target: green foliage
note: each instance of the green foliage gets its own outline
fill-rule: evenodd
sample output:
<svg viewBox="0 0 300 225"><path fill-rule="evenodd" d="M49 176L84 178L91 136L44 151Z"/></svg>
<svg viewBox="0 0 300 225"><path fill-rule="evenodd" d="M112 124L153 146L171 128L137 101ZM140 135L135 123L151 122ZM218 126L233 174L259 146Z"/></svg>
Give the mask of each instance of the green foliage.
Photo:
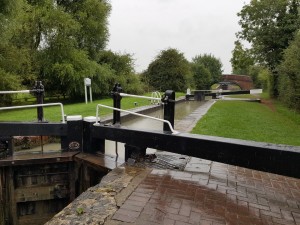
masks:
<svg viewBox="0 0 300 225"><path fill-rule="evenodd" d="M271 75L268 69L265 67L258 65L253 65L248 68L248 74L252 79L254 86L254 88L261 88L268 91L269 81Z"/></svg>
<svg viewBox="0 0 300 225"><path fill-rule="evenodd" d="M111 51L102 51L99 56L98 63L102 65L102 64L106 64L110 66L114 71L117 75L120 75L133 73L134 69L133 68L133 63L132 56L129 54L123 54L115 53Z"/></svg>
<svg viewBox="0 0 300 225"><path fill-rule="evenodd" d="M193 64L201 64L208 70L211 75L211 81L210 85L217 83L221 80L222 72L222 65L221 61L214 56L210 54L202 54L204 55L199 55L194 57L193 60Z"/></svg>
<svg viewBox="0 0 300 225"><path fill-rule="evenodd" d="M282 59L284 49L288 48L289 42L293 39L295 31L300 28L298 10L299 4L300 4L298 0L279 0L275 1L271 0L265 0L263 1L252 1L241 10L238 14L240 18L239 24L241 25L242 30L237 35L238 37L251 43L253 53L257 62L267 66L272 73L272 79L270 91L273 96L278 96L278 74L276 69Z"/></svg>
<svg viewBox="0 0 300 225"><path fill-rule="evenodd" d="M193 64L192 65L192 71L194 76L194 80L196 89L201 90L206 90L210 89L210 88L212 81L212 77L208 69L205 68L203 64L195 63Z"/></svg>
<svg viewBox="0 0 300 225"><path fill-rule="evenodd" d="M279 69L279 97L284 103L290 107L300 111L300 57L299 53L300 49L300 33L298 33L295 39L288 48L284 51L284 59Z"/></svg>
<svg viewBox="0 0 300 225"><path fill-rule="evenodd" d="M94 61L89 60L88 56L84 51L76 49L71 48L67 53L67 48L64 53L66 56L60 59L55 57L49 58L52 54L49 52L45 51L45 56L43 61L42 74L39 78L44 81L44 84L48 91L53 93L58 92L59 94L73 96L83 95L84 91L83 86L83 79L86 77L97 80L98 81L102 79L106 80L106 76L112 74L108 67L103 68ZM104 92L100 92L101 88L97 88L93 89L93 93L100 94ZM54 76L57 79L53 79ZM103 85L103 82L99 83ZM104 87L102 90L106 90Z"/></svg>
<svg viewBox="0 0 300 225"><path fill-rule="evenodd" d="M147 73L147 71L144 71L142 72L138 75L142 86L143 86L145 91L148 92L154 91L154 89L152 86L151 88L149 76Z"/></svg>
<svg viewBox="0 0 300 225"><path fill-rule="evenodd" d="M198 134L240 139L280 144L285 144L299 146L300 144L300 131L299 114L297 114L298 120L294 119L291 119L291 117L276 111L272 111L268 106L262 104L256 103L237 101L220 101L215 103L205 116L198 122L192 132Z"/></svg>
<svg viewBox="0 0 300 225"><path fill-rule="evenodd" d="M85 212L83 208L79 207L80 208L76 208L77 215L81 215Z"/></svg>
<svg viewBox="0 0 300 225"><path fill-rule="evenodd" d="M257 78L260 85L260 89L261 87L264 91L265 92L269 93L270 83L271 72L266 68L264 67L260 69L258 74L258 78Z"/></svg>
<svg viewBox="0 0 300 225"><path fill-rule="evenodd" d="M141 82L138 76L138 75L132 73L125 77L125 81L123 87L124 85L124 92L134 94L143 94L145 91L144 87Z"/></svg>
<svg viewBox="0 0 300 225"><path fill-rule="evenodd" d="M1 80L0 85L0 90L17 90L21 88L21 87L18 81L18 77L16 75L5 72L4 70L0 68L0 76ZM13 96L11 95L0 95L0 106L10 105L12 102Z"/></svg>
<svg viewBox="0 0 300 225"><path fill-rule="evenodd" d="M249 69L253 64L254 66L254 60L249 49L244 49L244 48L240 41L235 41L235 47L233 51L232 52L232 57L230 61L232 65L234 75L235 74L244 75L248 75L249 73Z"/></svg>
<svg viewBox="0 0 300 225"><path fill-rule="evenodd" d="M16 46L13 42L17 33L19 29L20 16L19 15L21 11L24 4L22 0L9 1L1 1L0 5L0 69L1 71L0 82L2 82L2 88L16 88L21 86L23 80L24 84L28 78L29 79L34 76L31 71L32 65L31 60L29 60L31 53L26 46L22 47ZM14 83L13 85L9 85L5 84L13 77ZM25 77L20 75L24 73L28 75ZM10 99L11 97L6 96L5 99Z"/></svg>
<svg viewBox="0 0 300 225"><path fill-rule="evenodd" d="M19 77L18 83L29 87L33 84L34 80L39 79L43 81L48 92L72 96L83 95L83 78L89 77L97 81L93 90L96 94L107 93L108 89L106 84L110 76L115 75L108 66L102 66L97 63L99 56L99 52L103 50L106 45L108 38L107 18L110 12L110 5L107 0L84 0L80 1L62 0L57 1L47 0L39 1L25 0L5 1L0 8L0 67L7 74L12 74ZM0 77L0 81L4 78Z"/></svg>
<svg viewBox="0 0 300 225"><path fill-rule="evenodd" d="M123 54L115 53L111 51L102 51L99 56L99 58L98 62L100 65L104 65L108 66L113 74L107 82L109 83L110 89L116 83L120 83L124 91L124 92L134 94L142 94L143 92L143 88L140 81L138 77L134 72L134 66L132 56L129 54Z"/></svg>
<svg viewBox="0 0 300 225"><path fill-rule="evenodd" d="M168 90L181 91L185 91L188 86L187 82L187 78L191 72L189 63L184 56L183 53L181 53L176 49L169 48L169 49L161 51L159 55L155 59L155 60L151 62L145 74L146 78L145 78L153 88L162 91Z"/></svg>
<svg viewBox="0 0 300 225"><path fill-rule="evenodd" d="M108 23L107 19L110 13L111 7L108 1L91 0L77 1L61 0L57 1L58 5L63 7L64 11L71 15L73 20L77 22L80 26L79 32L72 33L76 40L79 48L84 50L88 52L89 58L93 60L97 60L99 52L104 49L108 40Z"/></svg>

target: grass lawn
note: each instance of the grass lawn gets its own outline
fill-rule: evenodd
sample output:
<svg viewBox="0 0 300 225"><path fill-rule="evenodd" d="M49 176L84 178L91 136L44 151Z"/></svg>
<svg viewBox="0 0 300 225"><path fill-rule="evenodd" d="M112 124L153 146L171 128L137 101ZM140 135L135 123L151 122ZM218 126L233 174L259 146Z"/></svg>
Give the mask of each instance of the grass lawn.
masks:
<svg viewBox="0 0 300 225"><path fill-rule="evenodd" d="M300 146L300 114L291 111L280 105L275 103L273 107L265 104L259 103L236 101L217 101L208 112L197 124L191 133L199 134L232 138L265 142L280 144L285 144L289 145Z"/></svg>
<svg viewBox="0 0 300 225"><path fill-rule="evenodd" d="M104 99L99 100L95 100L91 103L85 104L83 97L82 102L83 103L64 104L64 113L67 115L82 115L83 117L88 116L96 116L96 108L97 104L102 104L112 106L114 101L109 97ZM37 108L30 108L32 109L10 110L0 111L0 121L37 121ZM126 109L135 108L135 102L137 103L137 107L141 106L150 105L150 100L146 99L137 98L129 97L123 97L121 103L121 108ZM57 122L61 120L61 112L59 106L53 106L49 107L44 107L44 118L48 121ZM100 117L112 113L112 110L104 108L100 108ZM186 95L183 93L176 93L176 98ZM151 96L151 93L148 93L147 96Z"/></svg>

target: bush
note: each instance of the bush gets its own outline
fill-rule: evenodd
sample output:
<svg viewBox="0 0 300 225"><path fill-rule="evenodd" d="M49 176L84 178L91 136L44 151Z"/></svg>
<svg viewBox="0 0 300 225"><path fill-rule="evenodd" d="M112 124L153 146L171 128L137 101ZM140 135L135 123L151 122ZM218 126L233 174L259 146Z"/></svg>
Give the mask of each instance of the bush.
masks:
<svg viewBox="0 0 300 225"><path fill-rule="evenodd" d="M300 33L298 33L295 38L295 40L291 42L290 46L285 50L283 60L279 67L279 83L278 87L279 91L279 98L288 106L296 110L300 111L300 54L299 56L300 48Z"/></svg>
<svg viewBox="0 0 300 225"><path fill-rule="evenodd" d="M6 72L0 68L0 90L3 91L7 91L20 90L21 88L20 80L17 76ZM4 106L11 105L13 100L14 95L10 94L0 94L0 106Z"/></svg>

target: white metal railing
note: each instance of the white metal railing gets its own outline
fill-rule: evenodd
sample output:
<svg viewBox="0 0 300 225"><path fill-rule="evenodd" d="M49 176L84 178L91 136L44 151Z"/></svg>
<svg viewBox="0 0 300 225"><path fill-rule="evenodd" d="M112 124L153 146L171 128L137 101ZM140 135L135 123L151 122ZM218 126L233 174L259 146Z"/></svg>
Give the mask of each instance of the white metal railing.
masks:
<svg viewBox="0 0 300 225"><path fill-rule="evenodd" d="M28 105L20 106L4 107L0 107L0 111L3 110L19 109L30 108L34 108L44 106L60 106L61 108L62 119L62 123L65 123L64 112L63 104L61 103L45 103L47 104L42 104Z"/></svg>
<svg viewBox="0 0 300 225"><path fill-rule="evenodd" d="M263 89L251 89L250 92L250 94L259 94L263 93Z"/></svg>
<svg viewBox="0 0 300 225"><path fill-rule="evenodd" d="M98 104L96 108L96 123L93 125L99 125L100 118L99 117L99 107L107 108L109 109L116 110L121 112L125 112L134 115L146 118L159 121L165 123L167 123L173 135L174 134L178 134L179 132L174 130L171 124L168 120L161 119L154 117L149 116L141 114L126 110L116 108L100 104Z"/></svg>
<svg viewBox="0 0 300 225"><path fill-rule="evenodd" d="M24 93L30 93L30 90L20 90L18 91L0 91L0 94L9 94Z"/></svg>
<svg viewBox="0 0 300 225"><path fill-rule="evenodd" d="M155 100L161 100L161 98L155 97L151 97L145 96L135 95L123 93L120 93L120 96L129 97L133 97L146 99Z"/></svg>
<svg viewBox="0 0 300 225"><path fill-rule="evenodd" d="M151 100L151 104L153 104L158 103L158 105L161 101L161 97L162 99L160 92L156 91L154 92L152 92L151 96L154 98ZM159 100L156 99L159 98Z"/></svg>

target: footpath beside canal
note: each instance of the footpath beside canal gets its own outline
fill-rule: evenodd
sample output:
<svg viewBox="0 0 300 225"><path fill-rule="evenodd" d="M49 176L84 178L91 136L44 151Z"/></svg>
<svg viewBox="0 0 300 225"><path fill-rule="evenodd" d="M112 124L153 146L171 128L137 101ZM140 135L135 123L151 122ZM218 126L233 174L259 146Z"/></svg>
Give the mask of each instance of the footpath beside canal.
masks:
<svg viewBox="0 0 300 225"><path fill-rule="evenodd" d="M219 225L224 224L300 224L300 179L273 174L186 156L163 152L158 152L157 157L169 159L165 167L158 168L154 163L126 163L112 170L95 186L88 189L47 223L47 225L68 224L91 224L124 225L132 224L139 225L149 224L153 225L162 224L178 225L201 224ZM202 115L206 112L214 102L208 101L194 112L182 120L175 123L175 129L181 132L189 132ZM176 165L172 169L171 165ZM201 151L201 145L198 150Z"/></svg>

